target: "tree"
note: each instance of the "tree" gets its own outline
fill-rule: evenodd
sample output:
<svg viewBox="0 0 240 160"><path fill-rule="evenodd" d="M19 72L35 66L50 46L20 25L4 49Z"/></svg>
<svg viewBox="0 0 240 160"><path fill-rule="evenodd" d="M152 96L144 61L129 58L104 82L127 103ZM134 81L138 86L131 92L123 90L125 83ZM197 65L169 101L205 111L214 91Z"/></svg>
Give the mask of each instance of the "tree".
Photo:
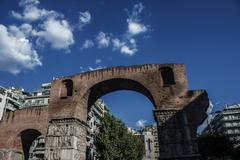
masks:
<svg viewBox="0 0 240 160"><path fill-rule="evenodd" d="M111 115L107 112L104 116L102 123L99 129L99 131L95 136L95 142L97 153L98 158L102 160L138 160L142 159L143 155L144 146L142 141L139 138L128 133L127 129L124 123L120 120Z"/></svg>
<svg viewBox="0 0 240 160"><path fill-rule="evenodd" d="M207 135L202 135L197 138L198 148L199 146L199 151L202 156L202 157L204 160L221 159L225 159L226 157L230 157L234 148L233 149L233 144L230 140L226 135L210 134L205 134Z"/></svg>

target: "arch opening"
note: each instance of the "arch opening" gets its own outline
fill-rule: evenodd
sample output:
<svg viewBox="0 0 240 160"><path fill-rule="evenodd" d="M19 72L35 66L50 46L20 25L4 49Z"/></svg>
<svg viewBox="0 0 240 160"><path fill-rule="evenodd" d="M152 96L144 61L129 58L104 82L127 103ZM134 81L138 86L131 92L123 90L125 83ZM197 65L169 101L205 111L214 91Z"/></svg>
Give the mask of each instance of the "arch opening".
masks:
<svg viewBox="0 0 240 160"><path fill-rule="evenodd" d="M96 102L96 100L105 95L111 92L112 92L120 90L130 90L135 91L142 94L148 98L152 103L155 108L156 106L153 97L149 90L144 86L138 82L135 81L130 79L117 78L113 78L115 79L106 80L96 84L90 88L90 91L88 99L88 112L90 107Z"/></svg>
<svg viewBox="0 0 240 160"><path fill-rule="evenodd" d="M24 155L24 159L26 160L29 160L29 155L30 149L35 139L42 135L40 132L34 129L29 129L22 131L20 134L22 147Z"/></svg>
<svg viewBox="0 0 240 160"><path fill-rule="evenodd" d="M132 95L134 94L138 99L135 99L137 102L139 98L143 101L148 101L142 104L148 104L144 110L145 116L138 111L144 106L139 105L139 103L132 103L122 107L118 104L117 108L122 108L126 114L125 116L120 118L118 113L117 119L126 120L125 118L131 116L131 120L128 119L128 123L127 123L126 127L130 127L128 131L132 133L135 131L142 129L139 125L137 128L137 122L141 120L141 121L147 117L150 119L148 119L149 125L155 121L149 117L152 113L152 111L156 106L153 98L149 90L144 86L138 82L130 79L116 78L115 79L111 79L100 82L91 87L88 93L88 104L87 102L88 110L88 115L87 123L89 127L89 131L87 131L87 148L86 155L87 159L90 159L96 155L96 148L93 147L91 138L94 134L99 133L94 131L101 122L96 122L99 120L91 118L95 116L91 114L98 111L92 111L95 110L99 107L96 103L101 106L102 105L109 105L108 101L105 101L107 96L115 94L115 99L112 101L122 101L118 96L122 94ZM112 103L109 108L103 107L103 114L106 108L108 113L110 108L110 114L115 115L117 112L112 112L112 107L115 107L114 102L112 106ZM142 147L150 147L152 148L154 144L152 143L145 146L145 142L143 138L147 135L145 134L138 138L143 142L144 146ZM126 100L132 96L128 96L130 97L125 97L124 102L129 102ZM136 105L132 107L133 111L128 110L132 105ZM145 109L148 107L150 112L146 113L148 109ZM142 156L146 156L144 153L144 151ZM133 102L133 99L128 101ZM140 113L138 116L136 113ZM133 129L133 123L135 127ZM106 104L103 102L107 102ZM135 118L135 114L137 118ZM117 92L117 97L116 95ZM142 122L145 123L147 122ZM154 156L156 155L151 155ZM118 112L119 113L119 109Z"/></svg>
<svg viewBox="0 0 240 160"><path fill-rule="evenodd" d="M67 79L63 81L62 80L61 91L60 97L62 98L66 98L70 96L72 96L73 92L73 81L69 79Z"/></svg>
<svg viewBox="0 0 240 160"><path fill-rule="evenodd" d="M174 85L175 83L174 73L172 69L173 68L167 67L164 67L160 68L161 75L163 82L163 86L167 86Z"/></svg>

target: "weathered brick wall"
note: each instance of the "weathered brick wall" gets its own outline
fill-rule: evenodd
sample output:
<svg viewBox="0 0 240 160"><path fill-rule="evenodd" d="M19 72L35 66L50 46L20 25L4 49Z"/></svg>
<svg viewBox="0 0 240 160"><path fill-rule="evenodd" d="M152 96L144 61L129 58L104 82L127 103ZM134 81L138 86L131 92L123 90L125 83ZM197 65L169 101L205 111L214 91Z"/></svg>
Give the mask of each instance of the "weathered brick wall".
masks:
<svg viewBox="0 0 240 160"><path fill-rule="evenodd" d="M160 146L165 145L169 150L168 152L164 150L160 150L160 154L165 155L165 159L171 159L175 156L180 157L187 157L198 152L195 143L196 129L198 124L202 122L206 115L205 112L208 106L208 98L207 93L203 90L199 90L189 91L187 83L185 68L184 64L164 64L160 65L149 64L143 65L124 67L116 67L83 73L61 78L53 81L51 89L50 102L49 106L44 108L31 108L5 114L3 119L0 123L0 150L5 149L10 149L18 152L22 152L20 134L24 130L29 129L33 129L38 131L48 137L47 146L57 146L56 152L48 152L47 159L51 159L51 155L59 157L58 153L66 153L61 143L54 145L55 140L51 141L51 137L55 137L57 133L52 134L47 132L49 121L53 119L63 120L76 119L80 125L75 127L85 126L87 118L87 113L88 109L95 100L108 93L118 90L132 90L143 94L150 99L155 108L155 118L158 123L158 128L163 130L170 128L172 135L168 143L164 137L169 135L160 133L165 131L159 131L159 139L164 139L164 141L159 141ZM161 67L168 67L172 69L175 82L171 85L167 85L163 83L163 79L161 72ZM78 150L84 149L86 145L86 135L82 135L76 140L81 148L74 148L74 143L68 143L72 148L66 154L70 154ZM73 82L73 93L69 96L63 85L66 80ZM61 131L65 127L60 127L56 124L56 128ZM177 143L173 145L170 141L175 140ZM72 139L76 135L72 135L67 139ZM80 159L84 159L84 155L80 154ZM181 109L183 114L177 114ZM167 127L162 127L164 122ZM68 123L65 128L70 125L72 123ZM186 150L180 150L186 146ZM171 114L167 112L172 110ZM176 132L177 132L182 134L174 134ZM181 140L189 139L183 142ZM164 118L164 113L167 113Z"/></svg>
<svg viewBox="0 0 240 160"><path fill-rule="evenodd" d="M169 108L169 107L176 108L181 108L186 103L187 99L182 99L181 96L186 96L188 88L187 83L185 70L185 66L182 64L166 64L162 65L144 65L124 67L117 67L104 69L75 75L61 78L52 82L52 86L50 106L50 116L55 118L68 117L74 117L86 122L86 109L91 88L101 82L114 79L123 79L132 80L141 85L150 92L152 98L152 102L155 106L156 109ZM168 66L174 71L175 84L168 87L163 87L163 83L159 68ZM67 79L71 79L73 82L73 96L61 100L60 96L62 81ZM141 89L130 86L129 89L127 85L117 88L119 84L116 80L116 84L107 84L99 89L104 89L108 92L121 89L128 89L137 91L141 93Z"/></svg>
<svg viewBox="0 0 240 160"><path fill-rule="evenodd" d="M28 129L32 129L36 130L40 132L44 135L46 135L48 124L48 107L37 107L33 108L30 108L26 109L18 110L14 112L8 112L4 115L3 119L0 123L0 149L8 149L10 148L21 152L22 150L21 145L21 141L19 136L21 132Z"/></svg>

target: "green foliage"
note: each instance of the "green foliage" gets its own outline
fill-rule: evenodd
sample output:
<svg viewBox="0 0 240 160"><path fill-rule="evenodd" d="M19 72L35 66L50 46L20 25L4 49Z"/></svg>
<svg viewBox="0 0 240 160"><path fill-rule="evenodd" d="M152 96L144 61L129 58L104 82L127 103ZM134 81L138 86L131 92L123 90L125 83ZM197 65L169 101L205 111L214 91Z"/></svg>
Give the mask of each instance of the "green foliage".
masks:
<svg viewBox="0 0 240 160"><path fill-rule="evenodd" d="M209 134L207 135L203 135L199 136L197 140L200 154L201 154L203 159L205 160L210 159L223 159L227 157L230 157L234 148L233 147L233 142L231 142L227 136L223 135L217 135Z"/></svg>
<svg viewBox="0 0 240 160"><path fill-rule="evenodd" d="M144 146L142 141L139 138L132 135L128 133L127 129L124 123L108 113L106 113L103 119L101 127L100 125L99 133L95 135L95 143L97 151L98 157L99 159L104 160L138 160L142 159L143 155Z"/></svg>

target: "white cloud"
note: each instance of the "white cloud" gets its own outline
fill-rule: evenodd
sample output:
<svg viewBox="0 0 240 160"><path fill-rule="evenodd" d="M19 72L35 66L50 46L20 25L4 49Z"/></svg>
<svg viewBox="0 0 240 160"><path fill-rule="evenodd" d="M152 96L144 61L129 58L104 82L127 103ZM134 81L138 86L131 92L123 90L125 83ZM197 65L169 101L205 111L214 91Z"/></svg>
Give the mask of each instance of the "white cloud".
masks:
<svg viewBox="0 0 240 160"><path fill-rule="evenodd" d="M128 29L127 33L128 33L130 37L138 34L146 32L148 30L148 26L140 22L141 21L140 16L141 12L143 11L144 7L142 3L138 3L136 4L135 4L131 13L129 13L127 21L128 27Z"/></svg>
<svg viewBox="0 0 240 160"><path fill-rule="evenodd" d="M140 15L143 11L144 7L142 3L138 3L133 6L132 12L127 10L128 14L128 17L126 21L127 23L127 29L123 35L119 36L114 36L114 34L110 33L99 32L95 39L96 45L97 43L98 48L103 48L112 47L113 51L117 51L125 55L131 56L135 55L138 50L137 43L137 35L145 33L149 30L149 26L145 25L142 21L141 23ZM87 48L91 48L89 47L84 47ZM93 45L90 46L93 47Z"/></svg>
<svg viewBox="0 0 240 160"><path fill-rule="evenodd" d="M122 45L120 52L121 50L121 53L131 56L133 55L138 51L136 47L130 48L129 46L125 45L123 47Z"/></svg>
<svg viewBox="0 0 240 160"><path fill-rule="evenodd" d="M17 74L23 70L26 69L33 69L38 66L41 66L42 64L36 50L33 48L31 42L27 38L25 33L19 28L15 26L11 26L8 28L3 25L0 24L0 70L5 71L7 71L13 74Z"/></svg>
<svg viewBox="0 0 240 160"><path fill-rule="evenodd" d="M121 39L115 38L113 40L112 38L113 50L116 50L122 47L125 43L121 41L119 40Z"/></svg>
<svg viewBox="0 0 240 160"><path fill-rule="evenodd" d="M38 5L40 2L37 0L22 0L19 2L19 6L33 5Z"/></svg>
<svg viewBox="0 0 240 160"><path fill-rule="evenodd" d="M26 34L30 34L30 31L32 36L37 37L36 43L39 47L43 48L46 42L50 44L52 48L57 49L63 49L67 51L69 51L69 46L73 44L74 44L74 39L72 31L72 27L69 24L67 20L65 20L63 15L55 11L51 10L42 9L38 8L40 1L36 0L22 0L19 2L19 6L23 7L23 13L21 14L14 11L12 11L12 16L18 19L19 19L31 22L30 21L42 20L42 24L38 25L37 29L32 29L32 25L25 23L27 24L22 25L22 28L25 33Z"/></svg>
<svg viewBox="0 0 240 160"><path fill-rule="evenodd" d="M84 67L82 66L80 66L80 73L84 72Z"/></svg>
<svg viewBox="0 0 240 160"><path fill-rule="evenodd" d="M86 49L94 47L94 42L91 40L85 40L83 45L82 45L81 49Z"/></svg>
<svg viewBox="0 0 240 160"><path fill-rule="evenodd" d="M25 35L27 37L32 38L36 41L35 45L40 48L44 48L47 43L54 49L62 49L66 51L66 52L70 52L70 51L69 47L74 43L73 28L65 18L64 20L64 15L53 10L49 10L42 8L37 7L40 3L40 1L38 0L22 0L19 2L19 6L24 8L23 9L23 13L19 13L14 11L11 11L13 17L20 20L26 21L28 22L23 24L19 27ZM32 25L28 24L33 21L36 21L38 22L35 28L32 28ZM12 29L12 33L14 33L16 28L10 28L8 29Z"/></svg>
<svg viewBox="0 0 240 160"><path fill-rule="evenodd" d="M96 67L88 67L88 70L93 71L103 69L107 67L105 66L98 66Z"/></svg>
<svg viewBox="0 0 240 160"><path fill-rule="evenodd" d="M62 15L52 10L51 11L44 9L40 9L39 10L38 5L40 2L36 0L23 0L19 2L19 6L24 7L23 12L22 14L14 11L11 11L11 15L15 18L20 20L29 21L35 21L37 20L46 18L50 16L62 16Z"/></svg>
<svg viewBox="0 0 240 160"><path fill-rule="evenodd" d="M145 120L140 119L140 121L139 119L136 123L136 126L140 128L144 128L146 124L147 121Z"/></svg>
<svg viewBox="0 0 240 160"><path fill-rule="evenodd" d="M112 38L113 50L117 50L121 52L120 53L127 55L132 56L138 51L137 48L136 44L136 40L132 38L129 41L128 39L124 41L121 41L117 38L113 39Z"/></svg>
<svg viewBox="0 0 240 160"><path fill-rule="evenodd" d="M96 41L98 45L99 48L105 48L109 46L110 44L110 35L108 35L108 34L103 32L99 32L99 33L96 37Z"/></svg>
<svg viewBox="0 0 240 160"><path fill-rule="evenodd" d="M84 11L86 12L80 12L79 15L79 25L80 29L91 22L91 15L89 11Z"/></svg>
<svg viewBox="0 0 240 160"><path fill-rule="evenodd" d="M128 11L128 15L129 13L128 17L129 15L129 19L136 21L139 21L139 16L143 10L144 8L144 6L141 2L136 4L133 6L133 8L131 12Z"/></svg>
<svg viewBox="0 0 240 160"><path fill-rule="evenodd" d="M99 64L103 62L102 61L101 59L96 59L95 62L95 64Z"/></svg>
<svg viewBox="0 0 240 160"><path fill-rule="evenodd" d="M20 13L13 11L10 12L13 17L20 20L21 19L23 19L23 17Z"/></svg>
<svg viewBox="0 0 240 160"><path fill-rule="evenodd" d="M94 67L90 67L90 66L85 69L84 68L83 66L80 66L80 70L81 74L83 72L89 71L93 71L103 69L107 67L105 66L99 66L101 65Z"/></svg>
<svg viewBox="0 0 240 160"><path fill-rule="evenodd" d="M61 20L54 18L56 17L50 17L44 22L42 26L41 26L43 30L41 31L35 31L33 34L41 39L45 40L46 42L50 43L51 47L55 49L64 49L68 50L70 45L74 44L74 39L73 35L72 30L67 20Z"/></svg>
<svg viewBox="0 0 240 160"><path fill-rule="evenodd" d="M147 31L147 27L143 24L131 21L129 21L128 24L128 33L132 35L136 35Z"/></svg>
<svg viewBox="0 0 240 160"><path fill-rule="evenodd" d="M32 31L32 25L28 24L29 23L25 23L21 25L20 28L22 30L25 35L30 35Z"/></svg>

